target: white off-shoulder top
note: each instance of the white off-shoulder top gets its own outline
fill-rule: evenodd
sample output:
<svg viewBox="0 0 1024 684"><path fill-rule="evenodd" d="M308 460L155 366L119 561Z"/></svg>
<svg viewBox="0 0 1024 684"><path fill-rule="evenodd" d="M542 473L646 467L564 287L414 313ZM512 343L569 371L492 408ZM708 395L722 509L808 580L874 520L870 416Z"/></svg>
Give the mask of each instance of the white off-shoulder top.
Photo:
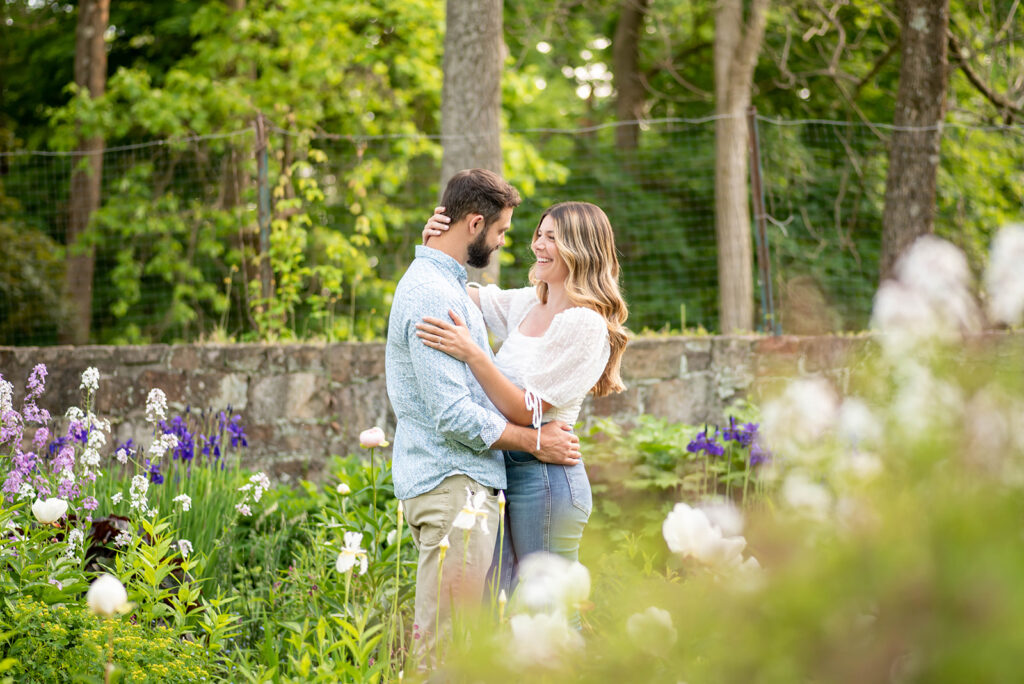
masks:
<svg viewBox="0 0 1024 684"><path fill-rule="evenodd" d="M533 425L538 428L543 422L559 420L571 425L576 421L585 397L601 377L610 356L610 345L606 321L599 313L584 307L569 308L556 315L544 335L537 337L524 335L519 328L527 313L540 302L535 287L503 290L494 284L479 288L481 309L488 331L503 344L495 357L496 365L512 382L526 391L527 408L533 411ZM552 405L542 415L540 399Z"/></svg>

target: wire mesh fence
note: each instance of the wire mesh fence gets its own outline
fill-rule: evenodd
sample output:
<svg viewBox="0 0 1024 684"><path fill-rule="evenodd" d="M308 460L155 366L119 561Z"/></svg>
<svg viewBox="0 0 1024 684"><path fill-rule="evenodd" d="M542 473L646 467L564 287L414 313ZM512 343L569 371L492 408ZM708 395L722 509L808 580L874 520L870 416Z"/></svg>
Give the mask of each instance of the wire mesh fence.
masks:
<svg viewBox="0 0 1024 684"><path fill-rule="evenodd" d="M112 147L103 152L101 205L94 213L83 244L95 256L90 341L108 343L280 338L371 339L383 336L394 283L410 261L422 227L437 200L441 140L425 136L373 138L309 137L271 128L263 139L252 127L222 135ZM714 215L715 121L711 119L643 122L636 150L617 149L614 126L513 132L506 137L506 167L525 200L516 213L501 275L504 286L525 285L532 260L528 239L547 205L569 199L595 202L607 212L615 229L632 329L717 328L718 274ZM867 324L877 278L891 125L821 121L786 121L757 117L769 262L761 272L752 263L758 318L774 309L774 330L802 333L861 329ZM58 344L69 313L64 283L68 207L72 174L82 166L82 155L24 151L0 154L0 345ZM937 217L937 232L956 241L979 265L991 230L1024 216L1024 127L946 127L943 136ZM265 150L267 173L260 174L260 151Z"/></svg>

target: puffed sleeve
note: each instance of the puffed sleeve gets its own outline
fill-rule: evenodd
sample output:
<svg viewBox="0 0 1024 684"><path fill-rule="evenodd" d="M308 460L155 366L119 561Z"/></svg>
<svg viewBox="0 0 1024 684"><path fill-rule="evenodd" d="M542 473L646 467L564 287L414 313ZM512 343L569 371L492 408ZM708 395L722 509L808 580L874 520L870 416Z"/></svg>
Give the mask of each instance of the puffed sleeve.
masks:
<svg viewBox="0 0 1024 684"><path fill-rule="evenodd" d="M496 285L491 284L486 286L478 287L481 308L487 329L497 341L504 341L515 327L519 325L531 307L538 302L535 287L531 286L524 288L503 290Z"/></svg>
<svg viewBox="0 0 1024 684"><path fill-rule="evenodd" d="M581 307L573 307L557 315L544 336L539 355L540 362L526 372L524 380L528 404L531 394L556 407L568 406L589 392L601 377L610 356L610 348L607 325L603 317L593 310Z"/></svg>

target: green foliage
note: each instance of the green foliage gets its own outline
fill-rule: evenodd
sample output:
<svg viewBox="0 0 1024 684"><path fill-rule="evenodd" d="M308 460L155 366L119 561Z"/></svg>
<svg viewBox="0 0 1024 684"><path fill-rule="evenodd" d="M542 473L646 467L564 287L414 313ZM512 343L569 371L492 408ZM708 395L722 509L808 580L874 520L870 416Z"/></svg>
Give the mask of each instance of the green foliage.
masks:
<svg viewBox="0 0 1024 684"><path fill-rule="evenodd" d="M3 259L0 265L0 309L4 314L0 324L0 339L12 340L36 335L49 342L56 342L56 331L62 317L63 305L61 290L64 274L63 249L45 234L31 228L0 221L0 241L9 255L17 254L18 258ZM0 207L4 200L0 191Z"/></svg>
<svg viewBox="0 0 1024 684"><path fill-rule="evenodd" d="M14 662L7 670L19 683L102 682L109 654L115 666L113 682L193 682L209 678L211 672L209 658L205 648L195 641L181 639L173 629L137 625L125 620L107 620L92 615L83 605L76 603L51 604L10 593L0 600L0 662L10 657Z"/></svg>

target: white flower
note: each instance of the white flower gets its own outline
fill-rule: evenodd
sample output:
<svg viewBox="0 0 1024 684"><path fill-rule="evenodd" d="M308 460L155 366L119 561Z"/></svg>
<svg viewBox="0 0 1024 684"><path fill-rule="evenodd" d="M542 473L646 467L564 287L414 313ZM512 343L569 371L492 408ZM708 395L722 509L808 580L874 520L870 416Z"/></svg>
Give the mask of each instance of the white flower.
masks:
<svg viewBox="0 0 1024 684"><path fill-rule="evenodd" d="M186 558L192 553L193 549L191 542L185 539L180 539L178 542L178 548L182 556Z"/></svg>
<svg viewBox="0 0 1024 684"><path fill-rule="evenodd" d="M113 505L117 505L122 501L123 497L123 493L119 491L115 493L111 496L111 501Z"/></svg>
<svg viewBox="0 0 1024 684"><path fill-rule="evenodd" d="M1002 228L992 242L990 258L985 274L985 285L988 296L988 312L993 321L1015 326L1024 324L1024 224L1013 224Z"/></svg>
<svg viewBox="0 0 1024 684"><path fill-rule="evenodd" d="M182 504L181 505L182 510L186 512L190 510L192 504L192 500L190 496L186 494L182 494L174 497L173 502Z"/></svg>
<svg viewBox="0 0 1024 684"><path fill-rule="evenodd" d="M115 452L116 459L122 464L127 464L128 460L128 453L126 448L122 447Z"/></svg>
<svg viewBox="0 0 1024 684"><path fill-rule="evenodd" d="M472 530L478 520L480 520L480 527L484 534L489 534L488 517L489 513L485 506L487 494L486 490L481 489L474 494L469 487L466 487L467 498L464 507L457 515L452 526L466 530Z"/></svg>
<svg viewBox="0 0 1024 684"><path fill-rule="evenodd" d="M586 567L577 562L572 562L560 556L545 552L538 552L529 555L521 562L519 570L519 585L514 597L518 605L530 612L566 613L579 607L589 597L591 585L589 572Z"/></svg>
<svg viewBox="0 0 1024 684"><path fill-rule="evenodd" d="M89 367L82 373L81 380L80 389L90 392L94 392L98 389L99 375L99 371L94 367Z"/></svg>
<svg viewBox="0 0 1024 684"><path fill-rule="evenodd" d="M101 461L101 457L100 453L97 449L90 447L86 447L80 460L82 464L87 470L98 467Z"/></svg>
<svg viewBox="0 0 1024 684"><path fill-rule="evenodd" d="M13 410L13 384L0 377L0 418L9 411Z"/></svg>
<svg viewBox="0 0 1024 684"><path fill-rule="evenodd" d="M72 557L79 546L80 546L84 539L84 534L82 530L74 527L68 534L66 542L67 546L65 554L68 557Z"/></svg>
<svg viewBox="0 0 1024 684"><path fill-rule="evenodd" d="M569 625L565 616L539 613L534 615L517 614L509 620L512 636L508 646L512 660L521 666L558 667L566 654L581 650L584 646L583 639L579 632Z"/></svg>
<svg viewBox="0 0 1024 684"><path fill-rule="evenodd" d="M103 574L91 584L86 596L87 606L96 614L106 617L125 612L130 609L127 598L127 592L123 584L115 577L109 574Z"/></svg>
<svg viewBox="0 0 1024 684"><path fill-rule="evenodd" d="M390 546L394 544L397 537L397 529L392 529L388 534L386 538L386 544Z"/></svg>
<svg viewBox="0 0 1024 684"><path fill-rule="evenodd" d="M877 444L883 436L881 423L864 401L855 397L848 397L843 401L839 410L838 421L838 431L844 442L848 445L858 448Z"/></svg>
<svg viewBox="0 0 1024 684"><path fill-rule="evenodd" d="M449 536L446 534L439 543L439 549L441 550L442 556L450 547L450 543Z"/></svg>
<svg viewBox="0 0 1024 684"><path fill-rule="evenodd" d="M149 479L144 475L140 474L133 476L130 487L130 507L132 510L139 509L145 512L148 507L146 496L149 486Z"/></svg>
<svg viewBox="0 0 1024 684"><path fill-rule="evenodd" d="M951 243L933 235L924 235L916 239L895 266L895 274L899 281L934 300L940 301L947 297L952 290L965 289L970 285L971 275L967 260L963 252Z"/></svg>
<svg viewBox="0 0 1024 684"><path fill-rule="evenodd" d="M132 532L125 530L118 533L118 535L114 538L113 542L116 547L123 547L129 545L132 541Z"/></svg>
<svg viewBox="0 0 1024 684"><path fill-rule="evenodd" d="M676 504L663 523L663 535L671 551L686 557L691 557L708 566L725 568L737 565L742 561L741 553L746 545L746 539L740 536L724 537L721 530L713 525L705 512L681 502Z"/></svg>
<svg viewBox="0 0 1024 684"><path fill-rule="evenodd" d="M364 448L387 447L388 443L385 435L382 429L378 427L373 427L360 433L359 438L360 446Z"/></svg>
<svg viewBox="0 0 1024 684"><path fill-rule="evenodd" d="M98 450L102 448L106 443L106 436L101 429L95 429L89 432L87 440L87 448Z"/></svg>
<svg viewBox="0 0 1024 684"><path fill-rule="evenodd" d="M769 446L786 453L788 457L814 456L813 450L805 448L817 443L835 424L839 407L839 399L831 385L821 377L791 381L779 397L766 403L764 407L762 424Z"/></svg>
<svg viewBox="0 0 1024 684"><path fill-rule="evenodd" d="M166 420L167 401L165 393L159 388L150 389L146 402L146 411L145 413L147 422L155 424L161 420Z"/></svg>
<svg viewBox="0 0 1024 684"><path fill-rule="evenodd" d="M735 504L725 499L717 499L701 503L699 507L706 515L713 526L717 527L720 533L724 536L729 537L742 535L744 524L743 514Z"/></svg>
<svg viewBox="0 0 1024 684"><path fill-rule="evenodd" d="M22 482L22 483L18 492L18 500L33 499L37 498L37 491L27 482Z"/></svg>
<svg viewBox="0 0 1024 684"><path fill-rule="evenodd" d="M677 642L677 632L673 624L671 615L668 611L652 606L641 612L634 613L627 620L626 627L627 633L634 643L641 649L653 655L664 655Z"/></svg>
<svg viewBox="0 0 1024 684"><path fill-rule="evenodd" d="M236 511L241 515L245 517L248 517L252 515L250 507L245 503L240 503L235 506Z"/></svg>
<svg viewBox="0 0 1024 684"><path fill-rule="evenodd" d="M82 410L75 406L71 406L66 410L65 417L70 421L81 422L85 416Z"/></svg>
<svg viewBox="0 0 1024 684"><path fill-rule="evenodd" d="M348 495L351 493L351 489L349 485L343 482L338 484L336 488L336 492L341 495Z"/></svg>
<svg viewBox="0 0 1024 684"><path fill-rule="evenodd" d="M832 496L825 487L820 484L813 482L802 472L796 471L787 476L782 488L782 497L786 504L801 514L813 519L821 521L825 520L832 508Z"/></svg>
<svg viewBox="0 0 1024 684"><path fill-rule="evenodd" d="M167 451L171 450L177 447L178 443L177 437L170 433L164 433L155 438L148 449L147 454L151 460L157 460L163 457Z"/></svg>
<svg viewBox="0 0 1024 684"><path fill-rule="evenodd" d="M270 489L270 482L268 476L262 471L252 475L249 479L249 481L259 487L265 490Z"/></svg>
<svg viewBox="0 0 1024 684"><path fill-rule="evenodd" d="M64 516L68 508L68 502L62 499L52 497L45 500L36 500L32 506L32 512L39 523L44 524L49 524L54 522Z"/></svg>
<svg viewBox="0 0 1024 684"><path fill-rule="evenodd" d="M368 560L366 551L360 547L363 538L363 534L358 532L346 532L344 536L344 546L337 559L336 564L337 571L342 573L350 571L355 565L357 561L360 563L360 575L365 574L367 570Z"/></svg>

